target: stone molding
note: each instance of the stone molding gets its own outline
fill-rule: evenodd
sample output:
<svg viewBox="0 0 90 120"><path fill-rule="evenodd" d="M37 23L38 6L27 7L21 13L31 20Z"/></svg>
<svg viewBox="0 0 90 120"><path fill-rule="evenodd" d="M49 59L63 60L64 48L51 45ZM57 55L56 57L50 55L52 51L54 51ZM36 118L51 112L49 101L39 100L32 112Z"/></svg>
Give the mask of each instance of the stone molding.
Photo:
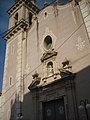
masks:
<svg viewBox="0 0 90 120"><path fill-rule="evenodd" d="M6 40L10 39L13 35L14 37L16 33L22 29L24 30L28 28L29 28L29 24L26 20L22 18L15 26L10 29L9 29L4 37Z"/></svg>
<svg viewBox="0 0 90 120"><path fill-rule="evenodd" d="M8 11L9 16L10 15L14 12L21 6L25 4L32 10L38 12L39 10L39 8L34 5L31 1L25 0L18 0Z"/></svg>
<svg viewBox="0 0 90 120"><path fill-rule="evenodd" d="M40 46L40 50L41 48L42 52L46 52L49 51L45 49L44 44L44 40L46 36L50 36L52 39L52 49L56 48L55 47L55 43L57 39L57 38L53 33L47 26L45 29L45 31L42 37L42 41Z"/></svg>

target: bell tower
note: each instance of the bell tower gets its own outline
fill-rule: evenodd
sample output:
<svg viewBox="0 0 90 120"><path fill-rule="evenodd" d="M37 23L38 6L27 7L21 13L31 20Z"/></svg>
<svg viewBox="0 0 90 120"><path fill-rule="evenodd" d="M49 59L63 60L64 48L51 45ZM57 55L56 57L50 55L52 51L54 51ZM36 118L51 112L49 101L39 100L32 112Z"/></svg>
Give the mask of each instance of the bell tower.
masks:
<svg viewBox="0 0 90 120"><path fill-rule="evenodd" d="M16 30L17 30L17 27L19 27L19 29L26 29L31 25L32 21L32 16L38 12L39 10L35 5L35 0L15 0L15 4L8 10L8 14L10 15L9 25L9 29L13 29L12 28ZM13 35L9 36L11 35L6 35L5 39L6 37L6 39L12 36ZM11 33L14 34L14 33L15 32Z"/></svg>
<svg viewBox="0 0 90 120"><path fill-rule="evenodd" d="M8 13L10 17L9 21L9 25L8 30L5 36L4 37L7 42L6 51L5 62L4 71L4 75L2 92L2 96L3 112L3 116L2 120L7 120L14 119L18 120L22 118L23 116L22 104L23 102L23 93L24 95L23 88L23 81L24 71L26 63L26 59L27 35L28 28L30 28L31 27L33 22L32 20L34 15L39 12L39 10L36 6L35 4L35 0L15 0L15 2L13 6L8 10Z"/></svg>

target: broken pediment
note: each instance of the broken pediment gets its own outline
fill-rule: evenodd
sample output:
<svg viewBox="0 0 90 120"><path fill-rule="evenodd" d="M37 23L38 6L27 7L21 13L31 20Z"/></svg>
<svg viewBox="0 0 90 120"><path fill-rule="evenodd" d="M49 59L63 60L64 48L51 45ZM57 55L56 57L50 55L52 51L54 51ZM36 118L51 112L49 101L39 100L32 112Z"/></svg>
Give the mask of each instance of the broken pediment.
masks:
<svg viewBox="0 0 90 120"><path fill-rule="evenodd" d="M48 59L52 57L57 55L57 52L53 51L49 51L45 53L44 53L41 59L41 62L43 62Z"/></svg>
<svg viewBox="0 0 90 120"><path fill-rule="evenodd" d="M39 85L41 78L39 76L38 78L33 80L31 84L29 85L28 89L30 90L37 87Z"/></svg>
<svg viewBox="0 0 90 120"><path fill-rule="evenodd" d="M60 74L61 78L72 75L73 74L72 71L72 65L71 67L70 62L66 57L65 59L62 63L63 66L60 70Z"/></svg>
<svg viewBox="0 0 90 120"><path fill-rule="evenodd" d="M62 69L60 69L60 74L61 78L72 75L73 73L68 70Z"/></svg>

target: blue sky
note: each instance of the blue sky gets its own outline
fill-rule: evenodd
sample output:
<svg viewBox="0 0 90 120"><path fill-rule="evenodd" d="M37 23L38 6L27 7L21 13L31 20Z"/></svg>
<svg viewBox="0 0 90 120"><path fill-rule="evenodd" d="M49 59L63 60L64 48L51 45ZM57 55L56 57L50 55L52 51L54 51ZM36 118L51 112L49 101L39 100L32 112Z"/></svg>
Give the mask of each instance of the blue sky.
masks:
<svg viewBox="0 0 90 120"><path fill-rule="evenodd" d="M6 41L2 39L2 35L3 37L2 33L6 31L8 28L9 14L8 16L7 10L13 5L15 0L0 0L0 92L2 88L3 73L4 69L4 63L5 53L6 45ZM43 7L43 3L46 1L48 1L50 3L54 1L54 0L37 0L37 5L40 9L41 8ZM59 0L62 2L66 1L68 0Z"/></svg>

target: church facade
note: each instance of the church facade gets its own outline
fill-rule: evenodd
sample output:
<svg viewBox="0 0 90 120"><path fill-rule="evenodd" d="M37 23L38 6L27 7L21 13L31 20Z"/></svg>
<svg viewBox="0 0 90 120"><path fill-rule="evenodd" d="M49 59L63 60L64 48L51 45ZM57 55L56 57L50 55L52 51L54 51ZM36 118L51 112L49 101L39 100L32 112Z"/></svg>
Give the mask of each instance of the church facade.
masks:
<svg viewBox="0 0 90 120"><path fill-rule="evenodd" d="M4 37L7 41L5 61L4 71L4 75L2 93L2 120L90 120L90 92L89 94L90 88L90 0L66 0L63 4L58 0L50 4L47 2L44 3L44 8L40 10L35 4L35 0L16 0L15 4L8 10L8 14L10 15L9 26L7 33Z"/></svg>

